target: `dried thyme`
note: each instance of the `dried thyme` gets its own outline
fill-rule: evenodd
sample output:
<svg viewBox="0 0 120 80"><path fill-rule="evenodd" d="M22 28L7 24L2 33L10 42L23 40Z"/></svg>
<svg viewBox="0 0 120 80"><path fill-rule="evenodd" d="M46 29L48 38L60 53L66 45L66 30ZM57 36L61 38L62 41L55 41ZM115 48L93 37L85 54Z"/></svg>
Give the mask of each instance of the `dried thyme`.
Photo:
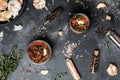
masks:
<svg viewBox="0 0 120 80"><path fill-rule="evenodd" d="M59 72L61 73L57 73L55 76L54 80L58 80L68 74L66 73L68 72Z"/></svg>
<svg viewBox="0 0 120 80"><path fill-rule="evenodd" d="M109 46L107 41L105 42L104 43L106 51L107 50L109 50Z"/></svg>
<svg viewBox="0 0 120 80"><path fill-rule="evenodd" d="M83 7L85 10L86 6L85 8L85 3L83 1L79 0L75 0L75 3L80 3Z"/></svg>
<svg viewBox="0 0 120 80"><path fill-rule="evenodd" d="M10 55L6 55L4 51L1 51L0 54L1 52L0 59L0 66L1 64L0 69L0 80L7 80L8 75L12 73L17 67L18 66L18 62L19 62L22 56L21 57L21 53L24 51L21 49L19 49L18 54L15 54L15 52L17 48L16 44L15 46L13 46L9 54Z"/></svg>

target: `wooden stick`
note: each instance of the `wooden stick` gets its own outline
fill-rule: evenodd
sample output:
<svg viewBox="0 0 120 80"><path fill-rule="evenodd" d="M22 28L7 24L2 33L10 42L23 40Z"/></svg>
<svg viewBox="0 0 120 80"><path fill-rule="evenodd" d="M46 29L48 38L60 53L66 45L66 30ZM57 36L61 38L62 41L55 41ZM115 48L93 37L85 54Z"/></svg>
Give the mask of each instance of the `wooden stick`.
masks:
<svg viewBox="0 0 120 80"><path fill-rule="evenodd" d="M116 33L112 31L108 31L106 35L107 35L110 40L120 49L120 38Z"/></svg>
<svg viewBox="0 0 120 80"><path fill-rule="evenodd" d="M48 15L45 21L47 22L51 22L52 21L63 12L63 9L60 7L57 8L57 9L53 11L50 15Z"/></svg>
<svg viewBox="0 0 120 80"><path fill-rule="evenodd" d="M98 69L99 61L99 55L100 51L99 50L95 50L94 52L92 61L91 66L91 73L95 73Z"/></svg>
<svg viewBox="0 0 120 80"><path fill-rule="evenodd" d="M80 76L77 71L72 61L73 60L67 59L66 60L66 64L74 80L80 80Z"/></svg>

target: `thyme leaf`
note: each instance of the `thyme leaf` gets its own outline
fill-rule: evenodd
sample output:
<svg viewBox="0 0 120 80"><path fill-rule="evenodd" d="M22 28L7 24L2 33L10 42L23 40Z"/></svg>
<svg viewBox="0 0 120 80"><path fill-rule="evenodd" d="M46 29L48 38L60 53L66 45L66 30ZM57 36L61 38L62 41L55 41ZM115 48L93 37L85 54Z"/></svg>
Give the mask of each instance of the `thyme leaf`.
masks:
<svg viewBox="0 0 120 80"><path fill-rule="evenodd" d="M17 50L17 45L14 45L11 50L9 54L10 55L6 55L4 51L0 51L1 55L0 56L0 66L1 64L0 69L0 80L7 80L8 75L10 74L16 69L21 58L21 55L20 54L24 51L21 49L19 49L18 54L15 54L16 48Z"/></svg>

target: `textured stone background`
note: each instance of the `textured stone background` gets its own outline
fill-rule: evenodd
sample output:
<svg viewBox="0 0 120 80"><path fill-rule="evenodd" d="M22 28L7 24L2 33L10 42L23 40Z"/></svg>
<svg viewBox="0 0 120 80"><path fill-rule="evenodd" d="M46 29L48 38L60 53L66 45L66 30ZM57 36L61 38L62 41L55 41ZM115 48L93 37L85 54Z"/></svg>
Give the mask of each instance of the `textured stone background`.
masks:
<svg viewBox="0 0 120 80"><path fill-rule="evenodd" d="M120 72L120 51L120 50L115 47L107 38L103 32L97 33L96 32L100 27L102 30L107 29L111 29L115 31L119 36L120 34L120 0L83 0L84 4L85 3L86 7L84 10L81 4L77 4L74 0L70 0L70 3L65 0L55 0L55 5L52 5L52 0L47 0L47 4L48 10L44 9L40 10L36 10L32 5L32 0L27 0L24 11L23 12L17 19L13 21L8 24L2 25L0 25L0 32L3 31L4 36L0 38L0 50L5 50L6 53L9 53L10 50L13 45L17 44L19 48L24 50L23 55L25 56L21 60L18 67L15 72L8 77L8 80L54 80L55 74L66 71L68 72L68 75L67 75L60 79L61 80L73 80L65 64L65 60L63 55L65 51L65 44L68 40L71 43L78 43L78 41L80 41L80 45L79 45L73 50L73 54L72 58L78 70L81 75L81 80L119 80L120 78L120 73L117 76L111 77L107 74L106 69L109 63L111 62L115 63L118 67ZM47 41L51 44L53 51L52 56L48 62L46 64L38 66L33 64L28 60L27 55L27 48L30 42L36 39L42 39ZM89 29L85 34L78 35L72 32L69 28L68 22L70 18L74 14L79 12L84 13L90 18L91 23ZM41 33L39 29L38 29L44 22L45 17L49 14L56 8L60 6L63 7L64 11L64 13L63 13L53 21L45 26L47 30L47 32L43 30L44 33ZM100 57L100 63L98 71L94 74L90 74L90 65L93 52L95 48L99 48L101 52ZM104 2L107 4L107 8L102 9L98 10L96 9L96 5L100 2ZM23 26L22 30L16 31L13 30L15 24L20 24ZM45 76L41 75L40 71L42 70L40 69L49 69L49 73ZM105 18L106 14L108 14L112 17L111 21L106 21ZM57 33L57 32L62 29L64 33L62 37L59 37ZM107 41L110 49L108 52L105 48L104 42ZM24 73L23 68L27 70L31 71L31 73ZM81 55L84 57L79 57L77 60L76 57L77 55ZM35 36L40 35L37 37Z"/></svg>

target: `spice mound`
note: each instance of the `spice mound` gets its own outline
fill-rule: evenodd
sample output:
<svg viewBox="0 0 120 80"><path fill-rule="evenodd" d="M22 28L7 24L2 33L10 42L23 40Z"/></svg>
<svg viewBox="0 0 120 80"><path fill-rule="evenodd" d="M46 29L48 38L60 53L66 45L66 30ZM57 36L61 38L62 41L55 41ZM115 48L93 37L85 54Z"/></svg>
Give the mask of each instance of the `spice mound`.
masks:
<svg viewBox="0 0 120 80"><path fill-rule="evenodd" d="M36 64L42 64L47 62L51 55L51 48L47 42L41 40L37 40L33 42L29 45L28 52L28 56L31 61Z"/></svg>

